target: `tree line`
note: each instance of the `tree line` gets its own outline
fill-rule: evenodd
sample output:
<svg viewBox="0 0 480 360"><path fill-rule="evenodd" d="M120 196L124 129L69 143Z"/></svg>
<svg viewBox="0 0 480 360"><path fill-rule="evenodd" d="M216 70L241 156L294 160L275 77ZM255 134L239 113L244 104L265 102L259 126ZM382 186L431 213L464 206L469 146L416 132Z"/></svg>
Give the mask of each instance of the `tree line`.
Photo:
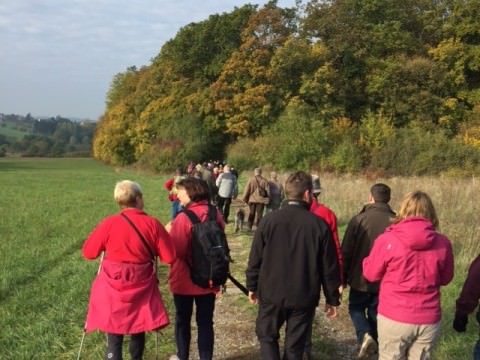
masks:
<svg viewBox="0 0 480 360"><path fill-rule="evenodd" d="M479 173L480 164L480 0L313 0L297 2L295 8L281 8L272 0L264 6L246 5L227 13L215 14L203 21L189 24L179 30L175 37L164 44L148 66L130 68L114 77L107 95L106 109L98 124L93 144L93 155L110 164L139 164L157 170L171 169L190 160L227 159L241 168L260 163L283 169L299 168L349 172L374 169L390 174L418 174L451 172L464 174Z"/></svg>
<svg viewBox="0 0 480 360"><path fill-rule="evenodd" d="M4 156L8 154L37 157L91 156L92 139L94 134L96 123L91 121L82 121L78 122L59 116L48 118L37 119L28 114L25 116L13 114L0 114L0 156Z"/></svg>

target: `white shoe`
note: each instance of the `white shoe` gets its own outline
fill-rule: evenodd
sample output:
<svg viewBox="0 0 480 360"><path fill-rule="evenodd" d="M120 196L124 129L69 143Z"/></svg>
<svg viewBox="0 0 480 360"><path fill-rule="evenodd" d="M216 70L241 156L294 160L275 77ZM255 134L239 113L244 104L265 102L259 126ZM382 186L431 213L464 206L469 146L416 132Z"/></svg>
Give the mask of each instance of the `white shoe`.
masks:
<svg viewBox="0 0 480 360"><path fill-rule="evenodd" d="M169 360L179 360L178 356L175 354L176 355L171 355L169 358Z"/></svg>
<svg viewBox="0 0 480 360"><path fill-rule="evenodd" d="M360 359L366 359L370 356L374 354L378 351L378 346L376 342L371 336L370 334L366 333L365 333L358 355L359 360Z"/></svg>

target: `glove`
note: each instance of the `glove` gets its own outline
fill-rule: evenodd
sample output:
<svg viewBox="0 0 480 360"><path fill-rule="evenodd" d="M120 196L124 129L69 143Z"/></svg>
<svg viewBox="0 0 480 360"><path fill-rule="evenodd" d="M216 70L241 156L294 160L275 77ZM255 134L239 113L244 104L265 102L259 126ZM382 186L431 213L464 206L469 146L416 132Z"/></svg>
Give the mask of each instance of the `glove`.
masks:
<svg viewBox="0 0 480 360"><path fill-rule="evenodd" d="M453 323L453 328L458 332L465 332L466 330L466 326L468 322L468 316L456 314Z"/></svg>

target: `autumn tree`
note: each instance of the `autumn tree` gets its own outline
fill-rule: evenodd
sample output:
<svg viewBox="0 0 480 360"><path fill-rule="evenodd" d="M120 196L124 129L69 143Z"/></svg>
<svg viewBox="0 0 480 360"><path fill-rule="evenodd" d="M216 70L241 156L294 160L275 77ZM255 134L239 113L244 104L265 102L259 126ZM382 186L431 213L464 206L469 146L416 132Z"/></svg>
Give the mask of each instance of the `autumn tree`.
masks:
<svg viewBox="0 0 480 360"><path fill-rule="evenodd" d="M226 132L235 136L245 136L258 134L262 127L270 123L280 111L282 104L281 94L276 87L274 74L271 67L271 61L275 51L285 43L294 30L294 11L278 8L275 2L270 2L251 17L246 27L242 33L242 43L239 49L235 51L225 65L218 79L211 87L211 93L213 104L213 111L219 125L224 128Z"/></svg>

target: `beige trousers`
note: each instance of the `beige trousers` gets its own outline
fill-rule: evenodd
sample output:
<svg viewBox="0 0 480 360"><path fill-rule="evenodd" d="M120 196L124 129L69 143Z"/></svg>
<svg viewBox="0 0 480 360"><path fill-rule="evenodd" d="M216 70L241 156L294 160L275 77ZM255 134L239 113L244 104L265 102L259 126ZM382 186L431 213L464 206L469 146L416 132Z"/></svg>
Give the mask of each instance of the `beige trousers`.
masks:
<svg viewBox="0 0 480 360"><path fill-rule="evenodd" d="M423 325L410 324L398 322L378 314L377 318L378 328L379 352L379 360L427 360L431 359L432 350L440 331L440 322L435 324Z"/></svg>

